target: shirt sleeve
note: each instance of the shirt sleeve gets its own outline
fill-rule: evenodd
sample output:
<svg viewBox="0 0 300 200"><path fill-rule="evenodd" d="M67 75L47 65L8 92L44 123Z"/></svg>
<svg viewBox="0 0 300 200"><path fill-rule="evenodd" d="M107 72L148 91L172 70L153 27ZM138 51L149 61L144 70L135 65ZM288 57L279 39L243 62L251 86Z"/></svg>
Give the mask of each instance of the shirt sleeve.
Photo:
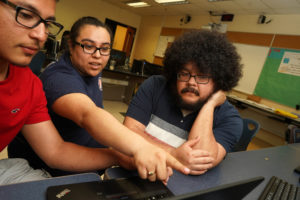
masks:
<svg viewBox="0 0 300 200"><path fill-rule="evenodd" d="M243 126L243 122L238 112L231 104L226 101L222 106L215 110L214 116L214 126L213 130L216 141L224 147L227 153L232 152L234 146L239 140L242 134Z"/></svg>
<svg viewBox="0 0 300 200"><path fill-rule="evenodd" d="M33 79L31 91L31 99L30 103L31 109L30 113L27 119L26 120L25 124L32 124L41 122L45 121L50 120L50 116L49 116L47 107L47 103L43 89L42 84L39 78L35 76L33 76Z"/></svg>
<svg viewBox="0 0 300 200"><path fill-rule="evenodd" d="M79 78L71 74L66 74L62 72L57 72L55 73L43 74L42 79L45 92L48 103L48 106L51 107L54 102L59 98L67 94L74 93L80 93L87 94L86 90L84 86Z"/></svg>

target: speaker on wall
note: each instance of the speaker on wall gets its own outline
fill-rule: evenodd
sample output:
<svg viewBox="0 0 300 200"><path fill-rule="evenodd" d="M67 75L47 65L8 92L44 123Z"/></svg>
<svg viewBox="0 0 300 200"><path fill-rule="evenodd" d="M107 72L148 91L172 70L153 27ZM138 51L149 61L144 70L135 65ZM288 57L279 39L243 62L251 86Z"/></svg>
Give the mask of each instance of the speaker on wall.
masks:
<svg viewBox="0 0 300 200"><path fill-rule="evenodd" d="M266 16L262 15L260 15L258 19L258 22L256 23L260 24L264 24L266 20Z"/></svg>
<svg viewBox="0 0 300 200"><path fill-rule="evenodd" d="M221 21L233 21L234 15L232 14L225 14L221 15Z"/></svg>
<svg viewBox="0 0 300 200"><path fill-rule="evenodd" d="M191 20L191 16L190 15L186 15L180 19L180 22L186 24L190 22Z"/></svg>

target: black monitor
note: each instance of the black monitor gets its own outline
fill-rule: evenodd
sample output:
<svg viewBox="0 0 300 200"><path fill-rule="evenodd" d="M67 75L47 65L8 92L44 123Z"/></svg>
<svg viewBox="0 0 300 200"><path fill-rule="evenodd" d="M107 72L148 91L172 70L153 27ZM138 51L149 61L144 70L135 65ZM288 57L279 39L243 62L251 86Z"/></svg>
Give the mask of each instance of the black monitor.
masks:
<svg viewBox="0 0 300 200"><path fill-rule="evenodd" d="M148 76L155 75L161 75L163 72L163 67L159 65L147 62L146 61L143 69L143 74L146 75L150 75Z"/></svg>
<svg viewBox="0 0 300 200"><path fill-rule="evenodd" d="M138 60L134 59L133 62L131 70L131 72L135 73L142 74L142 71L145 60Z"/></svg>
<svg viewBox="0 0 300 200"><path fill-rule="evenodd" d="M45 43L44 48L46 51L46 58L49 60L55 61L57 57L57 53L59 49L59 42L56 40L52 38L48 37Z"/></svg>
<svg viewBox="0 0 300 200"><path fill-rule="evenodd" d="M163 73L163 68L162 66L147 62L146 60L138 60L134 59L132 66L131 72L149 76L154 75L159 75Z"/></svg>

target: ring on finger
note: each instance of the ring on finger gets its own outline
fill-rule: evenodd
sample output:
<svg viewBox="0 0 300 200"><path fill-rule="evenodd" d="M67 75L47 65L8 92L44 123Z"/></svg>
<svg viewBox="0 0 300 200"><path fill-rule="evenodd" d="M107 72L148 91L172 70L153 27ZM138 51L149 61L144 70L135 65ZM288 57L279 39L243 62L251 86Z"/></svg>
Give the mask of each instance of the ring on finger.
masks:
<svg viewBox="0 0 300 200"><path fill-rule="evenodd" d="M155 172L149 171L148 174L148 176L151 176L155 174Z"/></svg>

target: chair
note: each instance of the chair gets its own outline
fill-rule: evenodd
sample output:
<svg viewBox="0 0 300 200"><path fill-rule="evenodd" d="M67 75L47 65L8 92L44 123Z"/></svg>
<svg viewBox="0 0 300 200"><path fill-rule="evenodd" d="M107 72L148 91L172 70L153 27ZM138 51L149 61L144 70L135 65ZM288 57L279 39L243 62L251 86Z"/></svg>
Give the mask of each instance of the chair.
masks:
<svg viewBox="0 0 300 200"><path fill-rule="evenodd" d="M288 128L285 133L285 139L289 144L294 143L300 143L300 127L298 127L294 125L290 124L288 127Z"/></svg>
<svg viewBox="0 0 300 200"><path fill-rule="evenodd" d="M260 124L256 121L252 119L243 118L243 130L242 135L239 141L235 146L233 151L235 152L238 151L244 151L247 149L248 145L254 136L256 135L260 128Z"/></svg>

